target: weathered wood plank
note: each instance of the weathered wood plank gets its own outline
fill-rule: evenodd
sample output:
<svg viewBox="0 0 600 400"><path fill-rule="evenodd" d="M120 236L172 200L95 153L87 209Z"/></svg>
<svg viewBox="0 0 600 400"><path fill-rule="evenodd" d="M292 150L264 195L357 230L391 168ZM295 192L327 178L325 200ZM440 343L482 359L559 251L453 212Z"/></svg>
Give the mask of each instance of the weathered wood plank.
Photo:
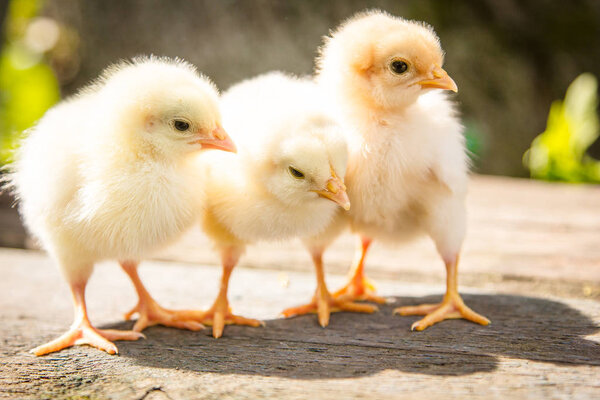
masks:
<svg viewBox="0 0 600 400"><path fill-rule="evenodd" d="M491 282L502 282L503 293L522 290L524 281L528 289L538 294L551 293L562 296L600 298L600 186L586 185L556 184L520 179L485 176L473 176L468 199L469 227L460 268L460 281L471 286L484 288ZM401 247L386 247L375 241L367 257L367 273L373 277L426 283L443 282L445 271L430 240L425 238ZM279 243L260 243L249 248L239 265L255 268L311 271L311 260L298 241ZM218 258L207 238L197 229L193 229L178 242L158 254L158 259L201 263L218 264ZM353 258L355 240L349 233L336 241L324 255L328 272L344 274ZM557 278L561 281L561 285L552 284Z"/></svg>
<svg viewBox="0 0 600 400"><path fill-rule="evenodd" d="M443 269L430 243L424 239L403 248L388 248L375 244L369 255L367 272L376 278L380 293L396 301L372 315L335 314L328 329L319 328L313 315L283 321L278 315L282 309L310 299L314 285L310 260L298 242L252 246L234 275L229 292L235 312L268 321L265 328L226 327L224 338L213 340L209 330L197 333L157 327L147 329L148 340L118 344L121 356L110 356L88 347L77 347L36 359L27 350L62 333L71 321L71 307L65 286L49 258L40 252L0 249L0 398L122 398L169 399L288 398L292 399L401 398L591 398L600 397L600 245L600 188L596 186L558 185L504 178L474 177L469 198L469 231L462 260L460 281L467 303L494 322L487 328L460 321L447 321L418 334L408 330L415 318L391 316L393 306L437 300L443 291ZM215 296L220 271L209 241L195 229L157 256L170 262L145 262L140 272L154 295L167 307L207 307ZM99 265L87 291L91 318L99 326L131 327L119 317L136 302L132 287L115 263ZM341 285L353 251L353 238L348 234L338 240L326 255L330 287ZM0 217L0 232L23 238L13 212Z"/></svg>
<svg viewBox="0 0 600 400"><path fill-rule="evenodd" d="M551 295L535 297L517 293L510 295L497 294L503 282L494 282L486 289L465 288L467 303L493 320L492 326L482 327L462 321L447 321L420 333L410 332L409 327L415 318L392 316L390 304L374 315L334 314L328 329L319 328L314 315L285 320L276 317L282 308L307 300L314 285L310 272L288 272L289 286L282 285L280 271L242 268L235 271L231 286L232 305L237 313L267 320L266 328L227 327L223 338L214 340L208 330L197 333L154 327L147 330L148 339L136 342L119 342L120 356L110 356L90 348L80 346L37 359L26 352L30 348L61 333L70 324L71 310L66 289L50 260L41 253L16 250L0 250L0 335L2 339L0 395L9 398L160 398L180 399L277 398L307 399L372 398L412 398L417 394L431 398L533 398L590 398L599 396L600 350L598 328L600 321L600 302L584 298L561 299ZM216 293L219 269L213 266L157 262L147 262L141 269L142 276L155 296L169 307L206 307ZM119 315L134 303L134 293L125 276L113 262L98 266L90 284L88 298L92 320L103 327L128 328L132 324L121 322ZM381 279L380 290L383 295L400 295L394 305L415 303L440 296L443 286ZM333 274L329 280L332 285L342 284L343 276Z"/></svg>

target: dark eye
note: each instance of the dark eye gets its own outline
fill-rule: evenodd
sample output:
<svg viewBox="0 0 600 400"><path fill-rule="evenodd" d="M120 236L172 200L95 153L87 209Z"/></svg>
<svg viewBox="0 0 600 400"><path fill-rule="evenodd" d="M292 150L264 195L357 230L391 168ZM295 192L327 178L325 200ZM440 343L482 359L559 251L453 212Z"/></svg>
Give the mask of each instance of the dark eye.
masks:
<svg viewBox="0 0 600 400"><path fill-rule="evenodd" d="M289 169L290 174L294 177L298 179L302 179L304 178L304 174L300 171L290 166Z"/></svg>
<svg viewBox="0 0 600 400"><path fill-rule="evenodd" d="M393 73L397 74L401 74L407 71L408 69L408 65L405 61L399 60L393 60L390 64L389 68Z"/></svg>
<svg viewBox="0 0 600 400"><path fill-rule="evenodd" d="M176 130L183 132L188 130L190 126L191 125L187 122L183 120L174 120L173 126L174 126Z"/></svg>

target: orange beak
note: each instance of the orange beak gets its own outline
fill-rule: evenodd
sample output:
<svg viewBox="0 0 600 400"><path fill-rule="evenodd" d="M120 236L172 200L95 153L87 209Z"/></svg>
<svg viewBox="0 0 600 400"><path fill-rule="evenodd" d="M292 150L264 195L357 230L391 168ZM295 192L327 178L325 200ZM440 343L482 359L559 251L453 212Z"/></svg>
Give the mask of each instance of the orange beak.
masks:
<svg viewBox="0 0 600 400"><path fill-rule="evenodd" d="M316 190L315 193L322 197L332 201L336 203L346 210L350 210L350 201L346 191L346 187L342 179L337 176L333 168L334 167L330 167L331 173L331 178L327 182L325 190Z"/></svg>
<svg viewBox="0 0 600 400"><path fill-rule="evenodd" d="M423 89L432 88L447 90L450 90L457 93L458 89L457 86L453 79L449 76L445 70L438 66L437 65L433 72L433 78L419 81L418 83Z"/></svg>
<svg viewBox="0 0 600 400"><path fill-rule="evenodd" d="M202 149L213 149L236 153L237 151L235 144L222 127L219 124L212 132L211 136L207 138L201 138L196 142L202 145Z"/></svg>

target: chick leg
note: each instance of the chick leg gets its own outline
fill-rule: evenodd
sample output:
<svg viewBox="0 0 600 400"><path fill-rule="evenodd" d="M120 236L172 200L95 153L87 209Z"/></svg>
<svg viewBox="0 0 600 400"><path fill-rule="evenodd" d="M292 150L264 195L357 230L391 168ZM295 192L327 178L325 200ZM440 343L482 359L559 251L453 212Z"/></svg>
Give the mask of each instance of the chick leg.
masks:
<svg viewBox="0 0 600 400"><path fill-rule="evenodd" d="M396 308L393 314L408 315L426 315L424 318L412 324L411 330L421 331L438 322L448 319L458 319L463 318L482 325L488 325L490 322L487 318L471 310L464 302L458 292L457 277L457 271L459 258L457 255L453 260L446 262L447 278L447 288L446 293L441 303L437 304L425 304L417 306L407 306Z"/></svg>
<svg viewBox="0 0 600 400"><path fill-rule="evenodd" d="M197 321L213 326L213 337L218 338L222 336L225 325L235 324L236 325L244 325L256 327L264 325L262 321L247 318L233 314L229 305L228 298L228 285L232 271L239 259L241 252L235 248L228 248L222 251L222 261L223 271L221 279L219 294L213 304L208 310L203 312L193 311L188 312L187 315Z"/></svg>
<svg viewBox="0 0 600 400"><path fill-rule="evenodd" d="M302 315L309 313L317 313L319 322L322 327L326 327L329 323L330 315L331 312L342 311L372 313L377 310L376 306L355 303L349 300L342 298L337 299L332 296L327 287L324 276L322 257L323 249L311 251L311 255L315 266L317 281L317 286L314 297L310 303L301 306L285 309L282 313L285 317L289 317L293 316Z"/></svg>
<svg viewBox="0 0 600 400"><path fill-rule="evenodd" d="M364 263L367 251L372 241L372 239L362 236L360 238L360 246L357 250L355 259L351 270L349 282L343 287L335 292L333 296L337 298L344 298L352 300L359 300L370 301L383 304L387 301L383 298L374 294L375 288L373 284L367 279L364 273Z"/></svg>
<svg viewBox="0 0 600 400"><path fill-rule="evenodd" d="M159 305L151 296L143 284L138 274L137 267L137 263L129 261L121 262L121 266L130 278L136 290L139 299L137 305L123 316L128 321L136 312L140 315L133 328L134 331L140 332L147 327L155 325L161 325L195 331L203 330L204 326L197 321L186 318L186 311L177 311L166 309Z"/></svg>
<svg viewBox="0 0 600 400"><path fill-rule="evenodd" d="M89 320L85 300L85 289L87 281L70 285L74 306L74 322L68 331L58 338L31 350L32 353L39 356L58 351L75 345L86 344L104 351L110 354L117 354L119 349L110 341L119 340L135 340L146 337L143 334L132 331L106 330L97 329L92 326Z"/></svg>

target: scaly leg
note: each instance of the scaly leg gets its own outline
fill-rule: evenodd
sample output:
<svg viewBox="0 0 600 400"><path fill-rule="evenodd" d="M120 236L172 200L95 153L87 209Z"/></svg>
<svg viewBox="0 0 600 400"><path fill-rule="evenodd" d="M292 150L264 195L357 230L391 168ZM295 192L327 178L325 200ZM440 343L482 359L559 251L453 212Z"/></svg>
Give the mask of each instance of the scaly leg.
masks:
<svg viewBox="0 0 600 400"><path fill-rule="evenodd" d="M206 311L197 311L181 312L192 319L213 326L213 337L218 338L222 336L225 325L235 324L236 325L244 325L256 327L265 325L262 321L247 318L233 314L229 305L227 296L229 280L233 269L237 263L241 254L238 248L226 248L222 253L223 274L222 275L219 294L211 307Z"/></svg>
<svg viewBox="0 0 600 400"><path fill-rule="evenodd" d="M417 306L407 306L396 308L393 314L408 315L426 315L424 318L412 324L411 330L421 331L438 322L448 319L458 319L463 318L482 325L488 325L490 322L487 318L475 312L465 305L457 290L457 270L459 258L457 255L453 260L446 262L447 278L447 290L442 302L438 304L425 304Z"/></svg>
<svg viewBox="0 0 600 400"><path fill-rule="evenodd" d="M370 301L383 304L387 301L383 298L374 294L375 290L374 286L366 277L364 273L364 263L367 251L372 241L372 239L362 236L360 238L360 246L357 250L355 260L352 267L349 282L343 287L335 292L333 296L337 298L342 298L352 300L359 300Z"/></svg>
<svg viewBox="0 0 600 400"><path fill-rule="evenodd" d="M137 305L123 316L128 321L136 312L140 315L133 328L134 331L140 332L146 328L155 325L160 325L195 331L203 330L204 326L197 321L186 318L187 312L183 310L179 311L166 309L159 305L151 296L143 284L138 274L137 267L137 263L130 261L121 262L121 266L130 278L136 290L139 299Z"/></svg>
<svg viewBox="0 0 600 400"><path fill-rule="evenodd" d="M324 275L322 259L323 249L311 251L311 255L315 266L317 281L317 288L312 301L305 305L289 308L281 313L286 317L301 315L313 312L318 314L319 323L322 327L326 327L329 322L331 312L343 311L371 313L377 310L376 306L355 303L343 298L336 299L330 293L326 285Z"/></svg>
<svg viewBox="0 0 600 400"><path fill-rule="evenodd" d="M58 351L75 345L86 344L104 351L110 354L117 354L119 349L110 341L121 340L135 340L146 337L142 334L134 331L104 330L94 328L89 321L85 300L85 288L88 280L84 282L70 285L73 299L75 313L74 318L74 322L68 331L58 338L50 342L32 349L31 352L37 356L39 356Z"/></svg>

